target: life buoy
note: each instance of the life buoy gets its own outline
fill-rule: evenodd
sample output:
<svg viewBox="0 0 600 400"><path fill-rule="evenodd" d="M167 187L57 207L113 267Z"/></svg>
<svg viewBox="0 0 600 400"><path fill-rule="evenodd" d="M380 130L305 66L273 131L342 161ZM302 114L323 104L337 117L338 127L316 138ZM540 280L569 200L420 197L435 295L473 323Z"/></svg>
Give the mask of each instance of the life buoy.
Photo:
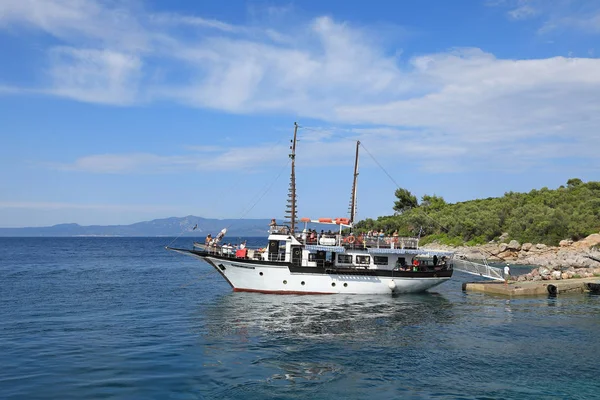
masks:
<svg viewBox="0 0 600 400"><path fill-rule="evenodd" d="M346 238L346 242L350 244L354 244L356 239L354 236L350 236Z"/></svg>
<svg viewBox="0 0 600 400"><path fill-rule="evenodd" d="M336 218L335 221L335 223L339 225L340 224L348 225L350 222L351 221L347 218Z"/></svg>

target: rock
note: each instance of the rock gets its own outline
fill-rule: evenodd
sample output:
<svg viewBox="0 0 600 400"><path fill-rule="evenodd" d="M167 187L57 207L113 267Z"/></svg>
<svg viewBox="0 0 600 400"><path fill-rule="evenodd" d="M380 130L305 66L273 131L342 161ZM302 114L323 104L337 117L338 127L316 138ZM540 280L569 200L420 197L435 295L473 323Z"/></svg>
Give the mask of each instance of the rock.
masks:
<svg viewBox="0 0 600 400"><path fill-rule="evenodd" d="M516 257L515 253L514 253L510 251L507 251L500 253L496 256L499 258L503 260L514 260Z"/></svg>
<svg viewBox="0 0 600 400"><path fill-rule="evenodd" d="M600 244L600 234L592 234L579 241L574 243L573 245L575 248L584 249L589 249Z"/></svg>
<svg viewBox="0 0 600 400"><path fill-rule="evenodd" d="M504 234L503 232L499 238L499 241L502 242L506 241L508 239L509 235L506 231Z"/></svg>
<svg viewBox="0 0 600 400"><path fill-rule="evenodd" d="M548 268L544 267L540 267L538 270L540 275L543 277L545 276L549 276L551 272L550 271Z"/></svg>
<svg viewBox="0 0 600 400"><path fill-rule="evenodd" d="M570 277L568 273L567 272L563 272L561 275L561 278L564 279L570 279Z"/></svg>
<svg viewBox="0 0 600 400"><path fill-rule="evenodd" d="M531 275L534 276L539 276L540 274L538 269L536 269L538 268L534 269L531 271Z"/></svg>
<svg viewBox="0 0 600 400"><path fill-rule="evenodd" d="M502 253L506 251L508 246L506 243L501 243L498 248L499 252Z"/></svg>
<svg viewBox="0 0 600 400"><path fill-rule="evenodd" d="M521 249L521 246L519 242L515 240L511 240L508 244L507 246L507 250L511 250L518 251Z"/></svg>
<svg viewBox="0 0 600 400"><path fill-rule="evenodd" d="M530 251L533 245L531 244L533 243L524 243L521 248L524 251Z"/></svg>
<svg viewBox="0 0 600 400"><path fill-rule="evenodd" d="M573 241L569 239L564 239L559 242L559 247L568 247L572 245L573 243Z"/></svg>
<svg viewBox="0 0 600 400"><path fill-rule="evenodd" d="M541 244L536 244L535 248L540 250L545 249L548 247L544 244L539 243Z"/></svg>
<svg viewBox="0 0 600 400"><path fill-rule="evenodd" d="M542 279L542 277L538 275L539 276L533 276L532 282L533 281L541 281Z"/></svg>
<svg viewBox="0 0 600 400"><path fill-rule="evenodd" d="M527 280L525 275L520 275L519 277L518 275L517 282L522 282Z"/></svg>
<svg viewBox="0 0 600 400"><path fill-rule="evenodd" d="M542 278L544 280L551 280L552 278L552 276L550 275L543 275Z"/></svg>
<svg viewBox="0 0 600 400"><path fill-rule="evenodd" d="M529 281L533 280L533 275L530 273L529 273L525 275L526 280Z"/></svg>
<svg viewBox="0 0 600 400"><path fill-rule="evenodd" d="M552 279L559 280L561 279L562 275L561 271L555 270L557 271L553 271L551 274Z"/></svg>

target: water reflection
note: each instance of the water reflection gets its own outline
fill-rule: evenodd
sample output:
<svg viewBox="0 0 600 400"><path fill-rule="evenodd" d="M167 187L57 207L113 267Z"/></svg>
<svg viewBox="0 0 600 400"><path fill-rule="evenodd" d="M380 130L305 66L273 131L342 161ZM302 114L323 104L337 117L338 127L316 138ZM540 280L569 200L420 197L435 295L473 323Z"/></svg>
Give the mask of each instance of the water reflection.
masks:
<svg viewBox="0 0 600 400"><path fill-rule="evenodd" d="M206 335L222 337L229 335L242 336L239 340L249 340L243 336L255 330L257 335L309 338L313 337L328 338L339 338L350 337L354 340L363 337L373 340L373 336L384 336L401 328L414 327L421 327L432 324L447 324L453 319L452 304L444 296L434 293L426 293L393 297L381 296L275 296L244 293L230 293L222 296L213 304L206 304L199 307L197 315L199 319L197 323L203 326Z"/></svg>

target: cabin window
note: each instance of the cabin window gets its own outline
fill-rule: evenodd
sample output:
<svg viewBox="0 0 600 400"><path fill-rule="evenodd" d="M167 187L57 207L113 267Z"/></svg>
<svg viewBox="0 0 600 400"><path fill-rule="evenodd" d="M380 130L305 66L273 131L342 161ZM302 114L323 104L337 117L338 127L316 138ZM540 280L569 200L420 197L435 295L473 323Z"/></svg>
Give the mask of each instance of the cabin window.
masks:
<svg viewBox="0 0 600 400"><path fill-rule="evenodd" d="M338 254L337 259L338 263L345 264L351 264L352 262L352 255L342 254Z"/></svg>
<svg viewBox="0 0 600 400"><path fill-rule="evenodd" d="M388 257L386 256L374 256L374 264L377 265L388 265Z"/></svg>
<svg viewBox="0 0 600 400"><path fill-rule="evenodd" d="M308 256L308 261L310 262L314 262L316 259L316 254L314 253L309 253Z"/></svg>
<svg viewBox="0 0 600 400"><path fill-rule="evenodd" d="M366 255L365 256L361 255L357 255L356 258L356 264L363 265L369 265L370 263L370 256Z"/></svg>

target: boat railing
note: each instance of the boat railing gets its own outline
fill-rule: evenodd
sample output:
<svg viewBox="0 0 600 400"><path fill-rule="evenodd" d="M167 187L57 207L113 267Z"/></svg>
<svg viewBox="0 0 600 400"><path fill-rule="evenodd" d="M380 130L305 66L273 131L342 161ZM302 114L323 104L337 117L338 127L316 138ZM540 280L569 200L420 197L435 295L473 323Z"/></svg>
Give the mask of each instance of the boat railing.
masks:
<svg viewBox="0 0 600 400"><path fill-rule="evenodd" d="M285 253L267 253L267 257L268 261L281 261L281 262L285 261Z"/></svg>
<svg viewBox="0 0 600 400"><path fill-rule="evenodd" d="M285 225L270 224L269 229L269 233L272 234L289 234L291 230L289 226Z"/></svg>
<svg viewBox="0 0 600 400"><path fill-rule="evenodd" d="M300 243L311 245L334 246L343 246L348 249L380 248L397 249L418 249L418 245L419 239L414 237L382 236L372 236L349 234L328 234L326 233L314 235L303 233L296 235Z"/></svg>

